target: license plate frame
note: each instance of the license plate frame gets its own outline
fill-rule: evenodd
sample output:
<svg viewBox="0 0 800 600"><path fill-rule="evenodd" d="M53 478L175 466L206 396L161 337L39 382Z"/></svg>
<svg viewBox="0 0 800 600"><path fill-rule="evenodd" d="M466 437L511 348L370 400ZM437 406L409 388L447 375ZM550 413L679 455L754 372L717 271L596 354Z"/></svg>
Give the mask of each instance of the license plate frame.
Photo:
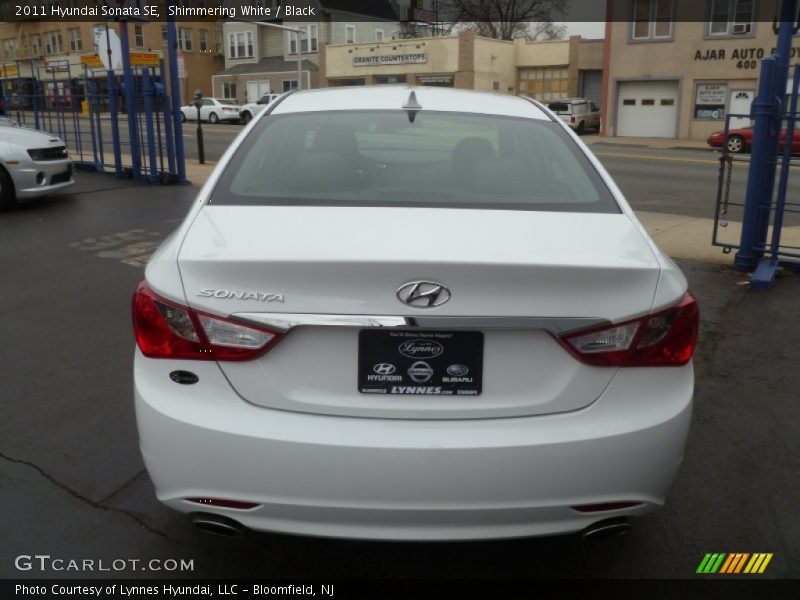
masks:
<svg viewBox="0 0 800 600"><path fill-rule="evenodd" d="M366 394L407 395L479 396L482 392L484 337L481 331L425 331L364 329L359 332L357 378L358 392Z"/></svg>

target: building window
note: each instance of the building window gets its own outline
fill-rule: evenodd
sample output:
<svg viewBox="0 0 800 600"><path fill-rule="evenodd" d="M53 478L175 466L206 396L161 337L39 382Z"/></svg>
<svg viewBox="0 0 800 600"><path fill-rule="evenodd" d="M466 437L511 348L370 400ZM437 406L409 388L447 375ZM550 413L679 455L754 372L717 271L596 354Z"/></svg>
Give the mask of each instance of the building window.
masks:
<svg viewBox="0 0 800 600"><path fill-rule="evenodd" d="M61 33L57 31L45 32L45 40L46 44L45 48L47 54L58 54L63 52L63 45Z"/></svg>
<svg viewBox="0 0 800 600"><path fill-rule="evenodd" d="M563 99L568 97L568 69L564 67L545 67L539 68L523 69L520 74L520 84L522 92L540 101L549 101Z"/></svg>
<svg viewBox="0 0 800 600"><path fill-rule="evenodd" d="M283 80L283 93L298 89L298 80L295 79L291 80Z"/></svg>
<svg viewBox="0 0 800 600"><path fill-rule="evenodd" d="M254 55L253 38L253 34L250 30L246 32L238 32L229 34L229 58L252 58Z"/></svg>
<svg viewBox="0 0 800 600"><path fill-rule="evenodd" d="M137 47L144 47L144 40L143 25L134 25L134 45Z"/></svg>
<svg viewBox="0 0 800 600"><path fill-rule="evenodd" d="M728 88L726 84L712 83L698 83L696 87L694 118L704 120L721 120L725 118L725 110Z"/></svg>
<svg viewBox="0 0 800 600"><path fill-rule="evenodd" d="M223 97L227 99L236 99L236 94L237 90L236 83L223 83Z"/></svg>
<svg viewBox="0 0 800 600"><path fill-rule="evenodd" d="M161 29L161 33L162 43L165 45L169 44L168 43L168 33L167 26L162 24Z"/></svg>
<svg viewBox="0 0 800 600"><path fill-rule="evenodd" d="M179 28L178 34L178 46L180 50L191 51L193 48L193 41L192 30L187 28Z"/></svg>
<svg viewBox="0 0 800 600"><path fill-rule="evenodd" d="M356 37L356 30L355 26L351 25L346 25L346 33L345 40L347 44L351 44L355 43Z"/></svg>
<svg viewBox="0 0 800 600"><path fill-rule="evenodd" d="M42 43L40 35L35 35L30 38L31 49L34 55L38 56L42 54Z"/></svg>
<svg viewBox="0 0 800 600"><path fill-rule="evenodd" d="M209 52L208 39L208 30L199 30L199 50L202 52Z"/></svg>
<svg viewBox="0 0 800 600"><path fill-rule="evenodd" d="M81 32L80 28L73 28L68 30L69 41L70 47L70 51L74 52L78 52L82 50L82 45Z"/></svg>
<svg viewBox="0 0 800 600"><path fill-rule="evenodd" d="M710 36L728 36L745 35L752 32L754 9L754 0L712 0L710 20L708 26L708 32Z"/></svg>
<svg viewBox="0 0 800 600"><path fill-rule="evenodd" d="M633 0L633 9L632 38L636 40L659 39L668 39L672 37L672 28L673 0Z"/></svg>
<svg viewBox="0 0 800 600"><path fill-rule="evenodd" d="M381 43L384 41L385 31L381 29L377 29L375 32L375 40L377 43Z"/></svg>
<svg viewBox="0 0 800 600"><path fill-rule="evenodd" d="M300 33L301 43L301 52L305 53L312 52L317 52L318 48L318 25L309 25L304 28L306 33ZM297 54L296 35L297 34L289 32L289 54Z"/></svg>
<svg viewBox="0 0 800 600"><path fill-rule="evenodd" d="M214 32L214 50L216 54L222 54L222 32L220 28L217 28Z"/></svg>

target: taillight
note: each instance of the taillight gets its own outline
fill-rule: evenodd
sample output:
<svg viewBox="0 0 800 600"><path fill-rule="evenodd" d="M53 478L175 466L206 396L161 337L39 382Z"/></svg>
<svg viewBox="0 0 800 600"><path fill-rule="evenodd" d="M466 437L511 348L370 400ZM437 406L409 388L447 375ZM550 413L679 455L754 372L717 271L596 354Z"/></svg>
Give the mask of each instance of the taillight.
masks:
<svg viewBox="0 0 800 600"><path fill-rule="evenodd" d="M157 295L142 281L133 294L132 303L133 328L138 346L144 355L151 358L160 358L229 361L250 360L262 354L275 344L280 336L274 332L249 326L219 317L199 312L166 300Z"/></svg>
<svg viewBox="0 0 800 600"><path fill-rule="evenodd" d="M598 366L683 366L691 359L696 343L699 325L699 310L697 301L688 291L680 302L669 309L638 319L602 328L570 333L559 338L563 345L582 363Z"/></svg>

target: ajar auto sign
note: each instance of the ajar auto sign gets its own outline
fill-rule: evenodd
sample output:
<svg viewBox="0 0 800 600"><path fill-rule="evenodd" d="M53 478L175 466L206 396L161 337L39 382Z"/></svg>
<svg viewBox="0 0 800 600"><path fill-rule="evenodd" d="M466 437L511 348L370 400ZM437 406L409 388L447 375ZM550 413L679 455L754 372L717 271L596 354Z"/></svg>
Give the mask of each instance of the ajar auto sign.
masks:
<svg viewBox="0 0 800 600"><path fill-rule="evenodd" d="M743 69L756 69L758 65L758 61L768 55L766 48L750 47L736 48L731 50L726 48L700 49L696 50L694 57L694 61L725 61L727 60L735 62L736 68ZM800 56L800 48L792 48L791 57L794 58ZM769 50L769 54L775 53L775 48Z"/></svg>

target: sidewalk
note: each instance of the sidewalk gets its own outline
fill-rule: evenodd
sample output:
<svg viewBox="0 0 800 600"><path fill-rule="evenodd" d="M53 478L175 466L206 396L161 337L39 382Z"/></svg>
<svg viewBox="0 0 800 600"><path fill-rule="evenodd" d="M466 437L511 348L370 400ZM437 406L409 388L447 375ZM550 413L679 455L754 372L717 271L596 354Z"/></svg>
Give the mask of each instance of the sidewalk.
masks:
<svg viewBox="0 0 800 600"><path fill-rule="evenodd" d="M603 136L595 135L586 135L581 138L587 145L612 146L639 148L666 149L679 150L699 150L714 151L704 140L697 140L665 138L618 137Z"/></svg>

